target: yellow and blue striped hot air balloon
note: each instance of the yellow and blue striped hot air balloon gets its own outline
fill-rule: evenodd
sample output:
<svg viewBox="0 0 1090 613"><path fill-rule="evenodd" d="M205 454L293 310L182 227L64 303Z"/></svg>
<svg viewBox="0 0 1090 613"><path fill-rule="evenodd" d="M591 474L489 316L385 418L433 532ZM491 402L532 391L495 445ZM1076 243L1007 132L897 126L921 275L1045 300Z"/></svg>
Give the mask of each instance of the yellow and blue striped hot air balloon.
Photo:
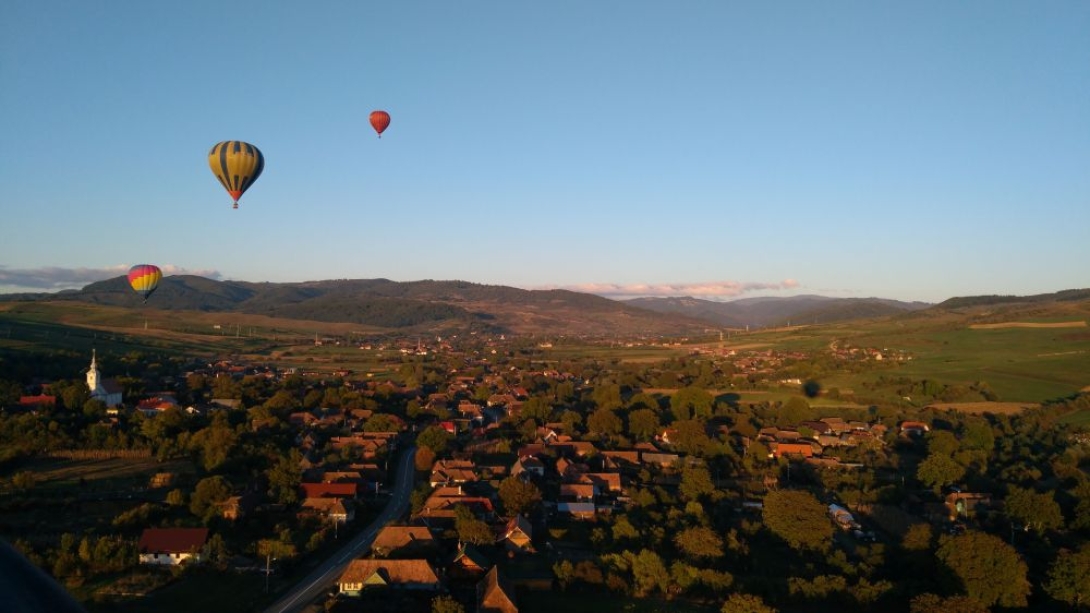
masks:
<svg viewBox="0 0 1090 613"><path fill-rule="evenodd" d="M145 304L147 299L157 287L162 277L161 269L155 265L145 264L139 264L132 267L128 274L128 280L132 288L143 296Z"/></svg>
<svg viewBox="0 0 1090 613"><path fill-rule="evenodd" d="M238 208L238 200L262 173L264 166L264 156L256 146L240 141L224 141L214 145L209 154L209 164L213 172L234 200L233 208Z"/></svg>

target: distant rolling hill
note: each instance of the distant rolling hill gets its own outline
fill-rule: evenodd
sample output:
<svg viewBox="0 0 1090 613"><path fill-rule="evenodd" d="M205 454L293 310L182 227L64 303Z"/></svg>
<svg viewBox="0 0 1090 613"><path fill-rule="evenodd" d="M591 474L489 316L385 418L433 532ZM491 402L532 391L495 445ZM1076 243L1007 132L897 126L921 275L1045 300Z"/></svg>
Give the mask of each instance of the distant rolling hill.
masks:
<svg viewBox="0 0 1090 613"><path fill-rule="evenodd" d="M973 321L985 323L1030 316L1029 307L1046 310L1049 303L1069 304L1090 299L1090 289L1072 290L1034 296L985 296L954 298L937 305L872 298L834 298L811 295L788 297L762 297L720 302L690 298L645 298L621 301L565 290L530 290L460 281L434 281L397 282L385 279L328 280L293 283L260 283L214 280L196 276L165 276L145 306L123 276L93 283L80 290L49 294L0 295L0 301L71 301L134 308L256 314L275 318L364 325L404 334L480 331L525 334L586 336L687 336L705 334L709 328L758 328L790 324L811 325L895 316L936 317L944 313L972 311Z"/></svg>
<svg viewBox="0 0 1090 613"><path fill-rule="evenodd" d="M237 312L292 319L363 324L405 333L465 331L474 330L511 333L596 336L625 335L680 336L703 333L710 323L683 315L655 312L589 294L560 290L529 290L456 281L432 281L396 282L384 279L318 281L294 283L259 283L213 280L197 276L165 276L145 306L123 276L90 284L81 290L56 294L25 294L0 296L0 300L34 300L73 301L136 308L214 312Z"/></svg>
<svg viewBox="0 0 1090 613"><path fill-rule="evenodd" d="M778 325L828 323L894 315L928 308L933 305L921 302L906 302L874 298L834 298L811 295L789 297L762 297L742 299L726 302L718 302L687 297L673 298L639 298L625 301L626 304L664 313L673 313L707 320L721 326L737 328L752 327L758 328Z"/></svg>

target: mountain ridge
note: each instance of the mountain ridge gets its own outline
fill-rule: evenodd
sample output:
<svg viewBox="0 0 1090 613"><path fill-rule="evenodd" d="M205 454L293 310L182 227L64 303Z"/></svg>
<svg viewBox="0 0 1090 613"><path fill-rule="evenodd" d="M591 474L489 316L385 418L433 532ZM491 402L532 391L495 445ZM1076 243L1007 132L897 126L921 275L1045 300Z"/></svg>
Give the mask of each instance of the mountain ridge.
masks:
<svg viewBox="0 0 1090 613"><path fill-rule="evenodd" d="M659 297L618 300L567 290L530 290L456 280L449 281L425 280L399 282L386 279L336 279L296 282L221 281L193 275L165 276L145 306L123 276L92 283L81 289L54 293L0 295L0 301L72 301L133 308L244 313L291 319L363 324L399 333L449 332L455 330L595 336L633 335L640 336L682 336L707 333L709 329L818 324L936 312L1057 302L1090 300L1090 289L1077 289L1030 296L976 296L952 298L938 304L875 298L836 298L817 295L750 297L722 303L693 297Z"/></svg>

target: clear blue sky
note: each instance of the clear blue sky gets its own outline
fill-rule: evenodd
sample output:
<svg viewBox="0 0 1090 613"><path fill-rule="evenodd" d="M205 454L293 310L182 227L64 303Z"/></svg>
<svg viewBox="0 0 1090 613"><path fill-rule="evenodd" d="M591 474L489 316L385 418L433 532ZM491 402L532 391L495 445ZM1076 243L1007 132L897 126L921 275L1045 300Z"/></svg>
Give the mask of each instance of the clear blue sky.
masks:
<svg viewBox="0 0 1090 613"><path fill-rule="evenodd" d="M155 263L170 271L247 281L299 281L337 278L454 279L527 288L567 287L612 295L692 295L713 299L802 293L931 301L976 294L1031 294L1090 286L1090 1L854 2L613 1L369 2L40 0L0 2L0 291L52 291L122 274L132 263ZM235 209L207 166L207 151L218 141L236 139L256 144L266 155L265 172ZM389 110L393 122L380 141L369 128L368 112Z"/></svg>

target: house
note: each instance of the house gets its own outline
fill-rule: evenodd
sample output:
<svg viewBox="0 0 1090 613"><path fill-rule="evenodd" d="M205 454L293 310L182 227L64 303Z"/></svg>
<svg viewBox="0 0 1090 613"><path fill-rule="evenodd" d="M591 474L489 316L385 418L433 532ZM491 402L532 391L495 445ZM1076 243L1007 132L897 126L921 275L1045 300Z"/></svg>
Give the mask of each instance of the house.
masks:
<svg viewBox="0 0 1090 613"><path fill-rule="evenodd" d="M915 436L922 436L928 433L930 429L927 423L916 421L903 421L900 425L900 432L902 435Z"/></svg>
<svg viewBox="0 0 1090 613"><path fill-rule="evenodd" d="M428 527L406 526L386 526L377 534L371 548L373 554L377 557L389 558L394 557L414 558L427 557L438 549L438 544Z"/></svg>
<svg viewBox="0 0 1090 613"><path fill-rule="evenodd" d="M357 596L363 591L369 589L394 588L409 590L439 590L441 586L440 580L435 570L427 560L415 559L384 560L380 559L357 559L352 561L337 581L340 593L351 596Z"/></svg>
<svg viewBox="0 0 1090 613"><path fill-rule="evenodd" d="M964 517L971 516L982 511L991 510L993 507L993 500L990 494L984 493L962 492L954 492L947 495L944 500L944 506L950 518Z"/></svg>
<svg viewBox="0 0 1090 613"><path fill-rule="evenodd" d="M594 503L590 502L557 502L557 512L561 514L566 514L578 519L592 519L596 514L596 508Z"/></svg>
<svg viewBox="0 0 1090 613"><path fill-rule="evenodd" d="M613 493L618 494L623 491L621 474L615 473L597 472L599 473L588 473L581 475L576 482L578 484L589 484L595 486L598 493Z"/></svg>
<svg viewBox="0 0 1090 613"><path fill-rule="evenodd" d="M519 613L515 600L515 593L513 587L505 576L501 574L498 567L493 567L477 585L477 613Z"/></svg>
<svg viewBox="0 0 1090 613"><path fill-rule="evenodd" d="M201 560L201 552L207 542L209 530L205 528L147 528L142 533L138 544L139 560L140 564L174 566L189 562L198 564Z"/></svg>
<svg viewBox="0 0 1090 613"><path fill-rule="evenodd" d="M532 535L533 531L531 522L521 515L517 515L510 519L501 531L497 540L498 543L502 543L507 551L521 552L525 552L529 553L534 551L532 543Z"/></svg>
<svg viewBox="0 0 1090 613"><path fill-rule="evenodd" d="M220 503L221 515L225 519L234 521L251 514L256 510L261 500L262 494L252 490L238 496L232 496L222 503Z"/></svg>
<svg viewBox="0 0 1090 613"><path fill-rule="evenodd" d="M353 499L358 496L359 488L359 484L352 482L343 482L339 483L301 483L300 486L304 498L346 498Z"/></svg>
<svg viewBox="0 0 1090 613"><path fill-rule="evenodd" d="M578 483L574 484L560 484L559 498L563 500L581 502L589 502L593 501L597 494L597 486L592 483Z"/></svg>
<svg viewBox="0 0 1090 613"><path fill-rule="evenodd" d="M543 477L545 473L545 466L540 460L532 456L525 456L518 459L511 469L510 474L516 476L525 473L539 477Z"/></svg>
<svg viewBox="0 0 1090 613"><path fill-rule="evenodd" d="M21 396L18 402L20 407L33 409L36 408L53 408L56 404L56 396L41 394L37 395L29 396Z"/></svg>
<svg viewBox="0 0 1090 613"><path fill-rule="evenodd" d="M457 552L448 566L448 572L451 577L458 578L477 578L493 566L492 562L474 545L467 543L461 543Z"/></svg>
<svg viewBox="0 0 1090 613"><path fill-rule="evenodd" d="M813 457L814 453L813 446L809 443L804 442L802 443L770 443L771 451L771 456L777 458L788 456L801 456L805 458Z"/></svg>
<svg viewBox="0 0 1090 613"><path fill-rule="evenodd" d="M843 529L858 529L860 526L852 515L847 509L836 504L829 504L828 509L829 515L838 526Z"/></svg>
<svg viewBox="0 0 1090 613"><path fill-rule="evenodd" d="M306 498L301 505L301 514L317 514L335 523L346 523L355 520L355 506L351 499L345 498L325 497L327 498Z"/></svg>

